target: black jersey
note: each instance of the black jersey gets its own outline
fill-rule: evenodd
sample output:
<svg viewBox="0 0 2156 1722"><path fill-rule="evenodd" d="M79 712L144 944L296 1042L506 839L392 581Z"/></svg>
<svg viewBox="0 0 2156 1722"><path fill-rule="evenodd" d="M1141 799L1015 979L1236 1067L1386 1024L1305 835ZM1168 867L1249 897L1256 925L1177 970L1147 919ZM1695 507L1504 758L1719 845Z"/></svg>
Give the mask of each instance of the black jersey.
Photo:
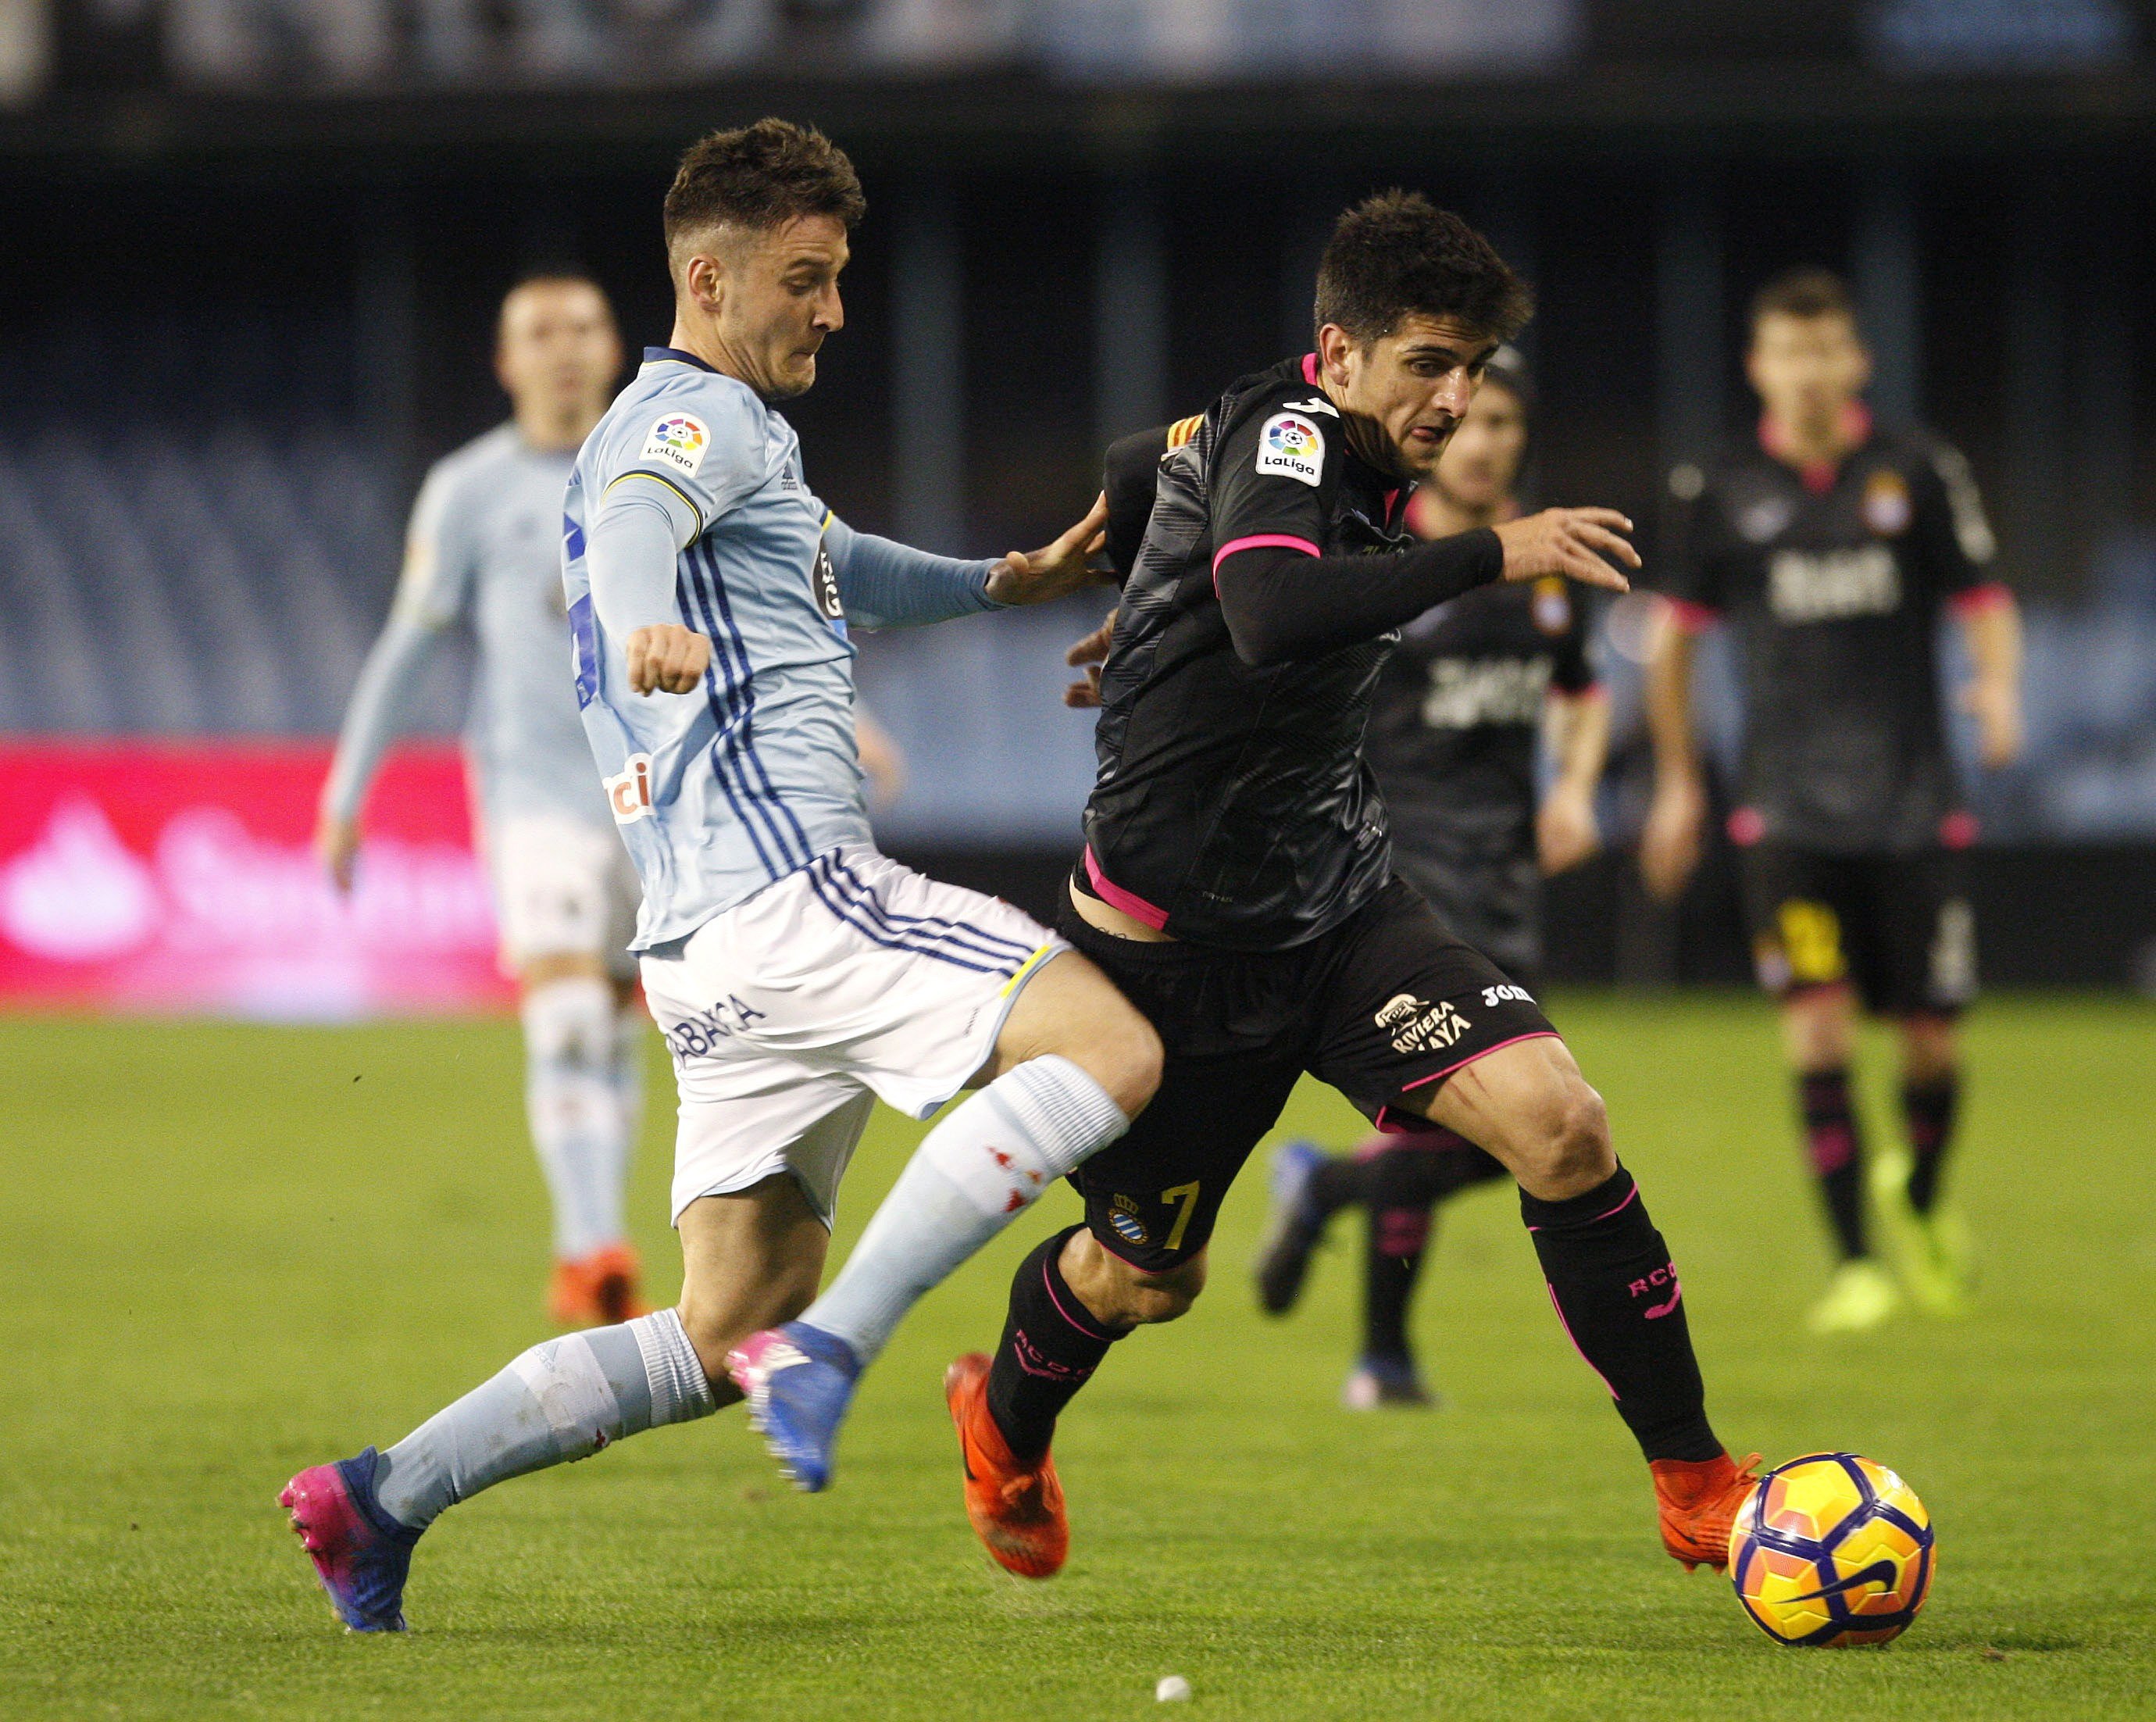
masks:
<svg viewBox="0 0 2156 1722"><path fill-rule="evenodd" d="M1561 578L1481 588L1436 608L1402 629L1400 643L1380 675L1365 748L1389 809L1395 846L1445 860L1506 861L1533 855L1539 734L1549 691L1580 695L1594 686L1583 607Z"/></svg>
<svg viewBox="0 0 2156 1722"><path fill-rule="evenodd" d="M1747 840L1765 840L1835 854L1906 852L1936 844L1959 804L1944 726L1935 635L1943 605L1983 600L1994 544L1966 463L1955 450L1922 432L1871 430L1839 467L1799 471L1755 445L1705 470L1681 465L1671 475L1678 529L1665 566L1665 588L1687 626L1726 617L1734 629L1748 707L1740 797Z"/></svg>
<svg viewBox="0 0 2156 1722"><path fill-rule="evenodd" d="M1362 752L1370 700L1397 635L1389 631L1293 661L1252 664L1239 657L1214 586L1219 562L1244 547L1282 547L1323 558L1409 549L1398 486L1348 452L1337 414L1317 384L1313 361L1302 358L1239 380L1201 417L1118 443L1109 461L1112 545L1127 550L1152 470L1151 505L1127 578L1112 645L1101 676L1096 783L1086 812L1081 884L1109 902L1183 940L1243 951L1286 948L1338 925L1384 887L1392 868L1383 804ZM1451 590L1497 577L1503 551L1492 534L1486 545L1463 546L1479 567Z"/></svg>

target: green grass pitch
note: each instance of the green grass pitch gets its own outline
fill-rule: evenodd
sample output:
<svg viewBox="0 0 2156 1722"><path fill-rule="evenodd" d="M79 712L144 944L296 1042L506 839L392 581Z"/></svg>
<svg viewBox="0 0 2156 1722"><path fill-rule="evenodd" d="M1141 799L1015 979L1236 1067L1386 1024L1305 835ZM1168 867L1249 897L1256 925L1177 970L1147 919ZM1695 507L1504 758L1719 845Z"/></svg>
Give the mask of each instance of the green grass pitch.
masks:
<svg viewBox="0 0 2156 1722"><path fill-rule="evenodd" d="M1153 1714L1156 1678L1185 1674L1199 1714L1280 1718L2081 1718L2156 1712L2156 1007L2125 1000L1999 999L1972 1023L1973 1092L1959 1189L1986 1255L1981 1310L1958 1326L1907 1319L1854 1344L1809 1340L1798 1324L1825 1265L1766 1009L1748 999L1570 997L1557 1009L1682 1267L1718 1428L1739 1452L1848 1447L1892 1463L1924 1495L1940 1531L1940 1573L1928 1614L1886 1651L1786 1652L1755 1632L1718 1578L1683 1575L1658 1549L1645 1477L1628 1437L1553 1322L1509 1195L1476 1191L1449 1210L1417 1315L1426 1363L1452 1401L1438 1415L1342 1412L1358 1247L1342 1225L1301 1312L1276 1324L1255 1313L1247 1269L1265 1208L1261 1168L1245 1175L1223 1218L1210 1293L1181 1324L1140 1334L1111 1359L1058 1439L1075 1532L1065 1575L1030 1586L989 1569L964 1524L939 1375L953 1352L992 1343L1014 1258L1076 1205L1064 1191L921 1307L865 1387L831 1494L803 1498L781 1486L737 1410L500 1489L450 1513L418 1551L406 1638L352 1637L336 1628L272 1497L298 1467L392 1439L542 1335L543 1200L521 1128L516 1031L507 1021L324 1030L1 1020L0 1714L8 1717L1117 1718ZM638 1235L665 1293L678 1271L664 1215L670 1087L653 1041L654 1103L636 1180ZM841 1251L918 1133L881 1115L847 1186ZM1342 1144L1356 1122L1331 1096L1306 1090L1287 1122ZM1883 1046L1866 1064L1875 1135L1891 1126Z"/></svg>

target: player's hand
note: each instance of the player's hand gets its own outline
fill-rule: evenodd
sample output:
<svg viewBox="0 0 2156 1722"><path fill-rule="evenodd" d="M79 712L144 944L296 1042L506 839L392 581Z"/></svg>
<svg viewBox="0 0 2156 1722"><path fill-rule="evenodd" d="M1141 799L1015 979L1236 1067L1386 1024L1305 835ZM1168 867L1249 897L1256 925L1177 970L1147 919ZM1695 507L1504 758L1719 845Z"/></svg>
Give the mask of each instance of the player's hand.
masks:
<svg viewBox="0 0 2156 1722"><path fill-rule="evenodd" d="M1504 547L1504 581L1518 582L1558 575L1584 583L1620 592L1630 591L1630 581L1619 568L1639 569L1641 558L1625 536L1634 531L1632 521L1614 510L1597 507L1552 508L1494 527Z"/></svg>
<svg viewBox="0 0 2156 1722"><path fill-rule="evenodd" d="M361 842L357 822L325 813L319 819L312 841L316 854L340 893L349 893L353 883L356 859Z"/></svg>
<svg viewBox="0 0 2156 1722"><path fill-rule="evenodd" d="M1589 792L1561 786L1553 790L1539 809L1535 824L1540 868L1545 875L1557 875L1584 862L1600 848L1600 835Z"/></svg>
<svg viewBox="0 0 2156 1722"><path fill-rule="evenodd" d="M1997 770L2012 765L2021 757L2025 744L2023 714L2018 690L2012 681L1979 677L1966 684L1960 691L1960 705L1977 719L1979 736L1979 758L1985 768Z"/></svg>
<svg viewBox="0 0 2156 1722"><path fill-rule="evenodd" d="M636 694L647 696L656 691L680 695L694 691L711 664L711 648L709 639L676 623L647 625L631 631L624 641L629 686Z"/></svg>
<svg viewBox="0 0 2156 1722"><path fill-rule="evenodd" d="M1670 774L1657 783L1640 838L1640 862L1643 881L1650 894L1659 901L1671 902L1680 895L1700 860L1706 804L1704 791L1697 776L1686 772Z"/></svg>
<svg viewBox="0 0 2156 1722"><path fill-rule="evenodd" d="M1118 611L1111 609L1099 629L1071 645L1066 652L1066 665L1085 669L1086 680L1068 685L1064 694L1064 703L1073 709L1095 709L1101 705L1100 688L1102 665L1110 650Z"/></svg>
<svg viewBox="0 0 2156 1722"><path fill-rule="evenodd" d="M1103 493L1084 518L1048 546L1032 553L1010 552L991 568L987 584L988 597L1001 605L1031 604L1052 600L1097 581L1088 560L1105 545L1107 504Z"/></svg>

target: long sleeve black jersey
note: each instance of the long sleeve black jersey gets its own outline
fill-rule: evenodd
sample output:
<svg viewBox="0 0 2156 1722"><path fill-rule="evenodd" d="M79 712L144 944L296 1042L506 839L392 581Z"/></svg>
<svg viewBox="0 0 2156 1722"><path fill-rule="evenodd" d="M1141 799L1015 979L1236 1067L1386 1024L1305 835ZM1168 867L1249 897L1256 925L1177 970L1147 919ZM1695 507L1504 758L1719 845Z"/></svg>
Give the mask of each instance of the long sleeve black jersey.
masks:
<svg viewBox="0 0 2156 1722"><path fill-rule="evenodd" d="M1562 578L1553 577L1527 583L1496 585L1466 594L1407 624L1376 691L1366 750L1388 804L1396 846L1436 862L1532 861L1535 856L1536 768L1548 697L1584 695L1596 686L1588 657L1585 607Z"/></svg>
<svg viewBox="0 0 2156 1722"><path fill-rule="evenodd" d="M1982 604L2004 594L1989 571L1994 541L1965 462L1953 449L1921 432L1870 429L1839 467L1800 471L1755 445L1707 470L1680 465L1670 477L1679 531L1664 564L1663 588L1688 627L1727 619L1739 650L1748 714L1736 829L1747 841L1771 840L1838 854L1911 852L1948 840L1965 824L1948 746L1935 636L1943 607Z"/></svg>
<svg viewBox="0 0 2156 1722"><path fill-rule="evenodd" d="M1372 695L1401 622L1502 573L1503 547L1490 532L1419 545L1402 530L1403 491L1349 452L1338 414L1317 384L1314 358L1303 357L1239 380L1200 418L1119 442L1108 461L1111 553L1132 556L1112 645L1102 673L1096 786L1086 812L1081 888L1179 939L1231 949L1283 949L1321 935L1353 913L1387 882L1392 866L1383 804L1362 752ZM1135 530L1148 467L1154 480L1142 532Z"/></svg>

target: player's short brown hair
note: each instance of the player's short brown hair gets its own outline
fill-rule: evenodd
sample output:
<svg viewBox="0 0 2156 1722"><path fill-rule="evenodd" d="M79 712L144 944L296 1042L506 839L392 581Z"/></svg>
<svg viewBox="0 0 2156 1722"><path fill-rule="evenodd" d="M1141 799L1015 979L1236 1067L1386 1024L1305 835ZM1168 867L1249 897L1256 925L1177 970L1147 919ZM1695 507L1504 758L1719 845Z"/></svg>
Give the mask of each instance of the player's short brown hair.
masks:
<svg viewBox="0 0 2156 1722"><path fill-rule="evenodd" d="M1532 293L1489 243L1457 215L1435 207L1422 194L1394 189L1370 197L1341 216L1323 254L1317 279L1316 326L1337 325L1364 346L1395 332L1404 316L1416 314L1456 321L1491 338L1509 342L1524 327L1533 314Z"/></svg>
<svg viewBox="0 0 2156 1722"><path fill-rule="evenodd" d="M766 231L803 216L833 216L850 229L861 219L867 208L857 174L844 152L818 130L768 116L747 127L711 132L694 143L684 155L664 204L664 230L670 258L680 243L722 226Z"/></svg>
<svg viewBox="0 0 2156 1722"><path fill-rule="evenodd" d="M1844 317L1854 326L1856 321L1855 303L1845 283L1835 275L1824 269L1810 268L1788 271L1769 280L1755 293L1750 306L1749 327L1755 336L1761 321L1770 316L1781 316L1806 321L1830 316Z"/></svg>

